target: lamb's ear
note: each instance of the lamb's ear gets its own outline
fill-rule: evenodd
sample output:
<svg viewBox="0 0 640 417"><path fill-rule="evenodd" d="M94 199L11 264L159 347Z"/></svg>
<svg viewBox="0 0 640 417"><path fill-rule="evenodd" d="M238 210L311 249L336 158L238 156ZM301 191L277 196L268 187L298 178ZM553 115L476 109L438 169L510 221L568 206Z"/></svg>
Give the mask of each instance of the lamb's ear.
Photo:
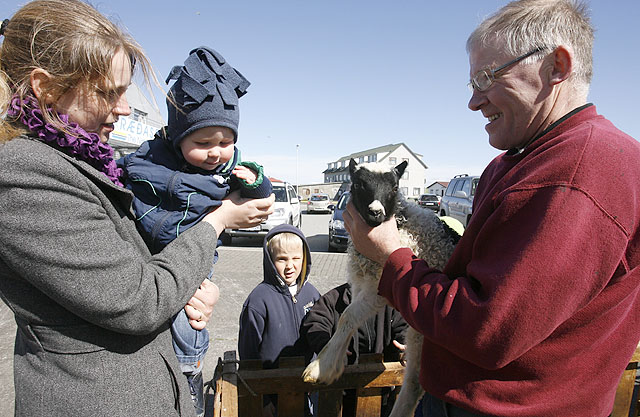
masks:
<svg viewBox="0 0 640 417"><path fill-rule="evenodd" d="M349 162L349 171L351 175L353 175L356 169L357 165L356 161L352 158L351 158Z"/></svg>
<svg viewBox="0 0 640 417"><path fill-rule="evenodd" d="M408 161L405 160L394 168L394 172L395 172L398 178L401 178L408 164Z"/></svg>

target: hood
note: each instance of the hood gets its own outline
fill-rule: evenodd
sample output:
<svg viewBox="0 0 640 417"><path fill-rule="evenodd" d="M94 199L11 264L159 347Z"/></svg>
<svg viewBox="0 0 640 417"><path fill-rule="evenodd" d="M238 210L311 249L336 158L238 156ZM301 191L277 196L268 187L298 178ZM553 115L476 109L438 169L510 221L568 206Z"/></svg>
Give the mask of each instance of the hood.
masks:
<svg viewBox="0 0 640 417"><path fill-rule="evenodd" d="M301 273L297 280L298 289L298 293L307 280L311 267L311 256L307 240L301 230L294 226L287 224L275 226L266 236L263 243L263 267L264 281L277 287L283 292L288 290L284 282L277 272L275 266L267 248L267 241L277 234L286 232L295 234L301 238L303 242L304 252L303 268Z"/></svg>

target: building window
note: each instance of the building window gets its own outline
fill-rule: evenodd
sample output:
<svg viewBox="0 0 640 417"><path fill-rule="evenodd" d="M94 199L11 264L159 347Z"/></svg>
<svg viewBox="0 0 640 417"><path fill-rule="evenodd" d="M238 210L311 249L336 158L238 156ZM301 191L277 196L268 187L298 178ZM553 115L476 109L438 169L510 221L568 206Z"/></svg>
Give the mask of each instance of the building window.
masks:
<svg viewBox="0 0 640 417"><path fill-rule="evenodd" d="M148 113L134 108L131 108L132 112L130 116L132 119L141 123L145 123Z"/></svg>
<svg viewBox="0 0 640 417"><path fill-rule="evenodd" d="M414 187L413 190L413 195L415 196L419 196L420 194L420 188L418 187Z"/></svg>
<svg viewBox="0 0 640 417"><path fill-rule="evenodd" d="M345 161L343 161L345 160L341 161L341 167L344 168L345 166Z"/></svg>
<svg viewBox="0 0 640 417"><path fill-rule="evenodd" d="M373 154L369 156L369 161L372 162L377 162L377 154Z"/></svg>
<svg viewBox="0 0 640 417"><path fill-rule="evenodd" d="M400 191L404 196L408 196L408 188L406 187L402 187L401 186Z"/></svg>
<svg viewBox="0 0 640 417"><path fill-rule="evenodd" d="M364 156L360 156L358 159L358 163L363 163L364 161Z"/></svg>
<svg viewBox="0 0 640 417"><path fill-rule="evenodd" d="M389 157L389 165L396 165L396 161L397 161L396 157Z"/></svg>
<svg viewBox="0 0 640 417"><path fill-rule="evenodd" d="M404 172L401 178L402 179L406 180L409 179L409 173L408 171L404 171Z"/></svg>

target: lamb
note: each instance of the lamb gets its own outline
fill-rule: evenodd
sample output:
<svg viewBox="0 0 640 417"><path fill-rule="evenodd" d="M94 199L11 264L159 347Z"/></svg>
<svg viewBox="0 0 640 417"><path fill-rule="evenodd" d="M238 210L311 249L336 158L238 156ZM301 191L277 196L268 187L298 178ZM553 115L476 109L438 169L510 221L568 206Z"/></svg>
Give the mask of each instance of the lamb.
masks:
<svg viewBox="0 0 640 417"><path fill-rule="evenodd" d="M369 226L374 227L389 219L395 214L403 245L410 248L419 258L423 259L431 266L442 269L451 255L460 236L434 213L406 200L398 190L398 182L408 165L405 161L393 168L377 163L368 163L358 164L351 158L349 165L352 184L351 189L351 200L358 211ZM304 382L331 384L344 372L344 360L349 342L356 331L368 318L384 307L386 300L377 294L378 282L382 272L382 266L358 253L350 242L348 252L350 257L348 279L352 286L353 296L352 302L341 316L336 332L314 361L309 364L303 373ZM424 392L419 384L420 360L423 338L416 330L409 328L406 339L406 366L403 384L390 417L403 417L413 416L416 407Z"/></svg>

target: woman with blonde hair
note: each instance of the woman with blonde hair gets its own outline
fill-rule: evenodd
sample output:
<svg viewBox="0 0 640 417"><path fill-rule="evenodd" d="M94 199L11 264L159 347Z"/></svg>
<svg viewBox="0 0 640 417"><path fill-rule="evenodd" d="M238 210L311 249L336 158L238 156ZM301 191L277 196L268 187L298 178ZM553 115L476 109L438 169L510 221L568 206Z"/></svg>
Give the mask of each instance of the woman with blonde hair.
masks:
<svg viewBox="0 0 640 417"><path fill-rule="evenodd" d="M194 328L204 328L219 294L217 287L206 279L219 235L226 227L249 227L257 224L271 213L273 198L246 201L234 194L215 211L173 241L162 252L152 256L137 231L130 207L133 195L121 186L108 138L118 117L131 113L124 95L136 67L141 69L146 79L152 74L148 60L137 43L89 5L77 0L36 0L27 4L0 26L0 254L0 295L14 313L17 326L14 361L15 411L16 416L56 415L161 416L194 415L194 409L172 347L168 320L184 307Z"/></svg>

